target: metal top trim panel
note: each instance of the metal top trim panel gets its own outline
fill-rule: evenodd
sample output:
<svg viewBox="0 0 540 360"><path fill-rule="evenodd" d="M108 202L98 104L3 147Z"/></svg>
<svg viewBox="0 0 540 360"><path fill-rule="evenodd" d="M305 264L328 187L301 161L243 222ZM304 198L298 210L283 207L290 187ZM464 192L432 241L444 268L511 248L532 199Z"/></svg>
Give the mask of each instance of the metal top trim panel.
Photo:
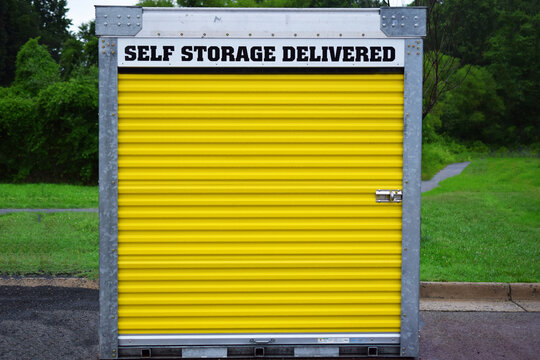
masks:
<svg viewBox="0 0 540 360"><path fill-rule="evenodd" d="M396 8L372 8L356 9L334 8L305 9L301 8L145 8L133 6L96 6L96 34L103 36L119 36L189 38L292 38L300 39L305 38L373 39L393 37L402 38L422 36L422 32L425 27L425 15L425 9L416 7ZM397 12L408 19L403 26L399 23L395 28L381 20L381 13ZM139 13L141 21L129 21L128 16L131 12L131 20ZM103 16L110 13L109 18Z"/></svg>

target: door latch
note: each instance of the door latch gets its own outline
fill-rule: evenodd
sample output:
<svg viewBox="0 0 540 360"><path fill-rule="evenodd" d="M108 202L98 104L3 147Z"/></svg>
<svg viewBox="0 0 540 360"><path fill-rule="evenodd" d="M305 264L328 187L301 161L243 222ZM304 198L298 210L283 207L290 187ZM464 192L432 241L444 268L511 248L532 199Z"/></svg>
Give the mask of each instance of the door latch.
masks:
<svg viewBox="0 0 540 360"><path fill-rule="evenodd" d="M402 190L376 190L376 202L379 203L401 203L402 201Z"/></svg>

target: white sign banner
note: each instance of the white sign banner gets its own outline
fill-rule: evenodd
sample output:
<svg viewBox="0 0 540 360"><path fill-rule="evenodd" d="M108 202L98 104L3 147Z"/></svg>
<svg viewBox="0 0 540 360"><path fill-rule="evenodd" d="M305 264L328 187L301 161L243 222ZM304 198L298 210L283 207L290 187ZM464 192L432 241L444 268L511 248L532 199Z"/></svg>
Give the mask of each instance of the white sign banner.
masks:
<svg viewBox="0 0 540 360"><path fill-rule="evenodd" d="M348 67L404 67L404 39L210 39L136 38L118 38L118 67L187 67L191 68L202 67Z"/></svg>

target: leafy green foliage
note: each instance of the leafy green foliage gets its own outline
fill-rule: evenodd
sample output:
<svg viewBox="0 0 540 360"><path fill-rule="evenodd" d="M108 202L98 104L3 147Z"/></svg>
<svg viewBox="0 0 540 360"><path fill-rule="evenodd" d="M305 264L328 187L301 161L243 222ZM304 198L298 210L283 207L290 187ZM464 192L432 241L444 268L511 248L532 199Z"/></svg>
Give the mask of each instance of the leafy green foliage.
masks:
<svg viewBox="0 0 540 360"><path fill-rule="evenodd" d="M0 3L0 85L7 86L13 81L15 73L15 61L16 55L20 48L29 38L38 36L37 15L33 12L32 7L30 2L25 0L2 0Z"/></svg>
<svg viewBox="0 0 540 360"><path fill-rule="evenodd" d="M70 37L67 28L71 22L66 16L66 0L1 0L0 5L0 86L8 86L13 80L15 76L15 61L17 53L23 44L31 38L40 37L40 41L45 45L55 61L59 59L62 50L61 44Z"/></svg>
<svg viewBox="0 0 540 360"><path fill-rule="evenodd" d="M98 146L98 99L97 82L92 79L86 82L74 79L64 82L57 83L40 92L37 102L37 117L36 132L41 135L35 145L35 152L40 161L36 166L39 173L48 178L63 181L78 179L85 183L97 180Z"/></svg>
<svg viewBox="0 0 540 360"><path fill-rule="evenodd" d="M72 36L65 41L63 45L63 51L61 55L59 63L61 67L63 79L69 79L72 75L98 65L98 39L95 35L95 21L90 22L79 25L79 31L76 36Z"/></svg>
<svg viewBox="0 0 540 360"><path fill-rule="evenodd" d="M49 49L55 61L58 61L61 53L62 43L69 37L69 33L67 29L72 21L66 18L67 8L67 0L32 0L31 2L35 13L36 13L39 19L38 26L39 30L39 34L43 42Z"/></svg>
<svg viewBox="0 0 540 360"><path fill-rule="evenodd" d="M43 45L38 45L38 39L30 39L21 49L17 55L15 80L14 85L30 95L35 96L41 90L51 84L60 80L60 74L59 67L48 52Z"/></svg>
<svg viewBox="0 0 540 360"><path fill-rule="evenodd" d="M149 7L174 7L174 4L172 0L140 0L142 1L138 1L136 5L138 6Z"/></svg>
<svg viewBox="0 0 540 360"><path fill-rule="evenodd" d="M490 72L485 68L473 66L462 68L456 72L455 77L463 80L460 86L446 93L435 107L439 107L431 116L440 118L441 132L455 138L467 141L479 140L489 144L497 144L504 143L506 132L504 128L500 126L502 114L504 110L504 104L496 92L496 84Z"/></svg>
<svg viewBox="0 0 540 360"><path fill-rule="evenodd" d="M489 63L488 68L496 80L497 90L503 99L506 107L502 123L497 125L505 128L505 139L499 143L513 145L540 141L540 100L540 68L537 63L540 56L540 6L537 1L536 9L529 9L534 6L530 4L515 8L503 9L499 16L498 29L489 40L489 48L484 55Z"/></svg>
<svg viewBox="0 0 540 360"><path fill-rule="evenodd" d="M0 101L0 134L3 140L0 144L1 153L0 158L0 181L26 181L31 180L66 181L92 183L97 182L98 120L98 91L97 68L93 67L85 68L77 67L68 81L61 82L59 68L45 48L37 43L37 39L31 39L23 47L17 57L16 80L11 88L2 90Z"/></svg>
<svg viewBox="0 0 540 360"><path fill-rule="evenodd" d="M0 137L3 141L0 141L0 180L9 180L20 181L27 178L32 170L35 159L31 151L31 143L35 137L34 133L35 113L35 100L31 98L17 95L14 91L6 89L0 97Z"/></svg>
<svg viewBox="0 0 540 360"><path fill-rule="evenodd" d="M275 7L292 8L351 8L374 7L384 6L386 2L375 0L177 0L177 4L182 7L267 7L271 8Z"/></svg>

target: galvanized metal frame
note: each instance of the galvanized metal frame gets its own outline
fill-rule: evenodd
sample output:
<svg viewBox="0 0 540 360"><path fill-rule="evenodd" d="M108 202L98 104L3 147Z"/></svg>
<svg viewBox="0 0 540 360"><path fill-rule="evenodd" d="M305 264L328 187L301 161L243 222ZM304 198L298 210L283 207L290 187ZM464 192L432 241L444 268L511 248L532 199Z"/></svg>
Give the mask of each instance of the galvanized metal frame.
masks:
<svg viewBox="0 0 540 360"><path fill-rule="evenodd" d="M99 221L100 253L99 257L100 313L99 334L101 359L116 359L118 355L118 261L118 182L118 126L117 115L118 111L117 94L117 43L116 38L107 38L101 37L99 41L99 193Z"/></svg>
<svg viewBox="0 0 540 360"><path fill-rule="evenodd" d="M423 56L421 39L406 39L405 44L404 99L404 133L403 156L403 192L402 215L402 249L401 302L401 355L414 357L418 356L419 347L418 342L419 310L419 270L420 248L420 220L421 181L422 89L422 72Z"/></svg>
<svg viewBox="0 0 540 360"><path fill-rule="evenodd" d="M400 354L407 357L417 357L419 353L419 286L420 252L421 200L422 100L423 46L422 37L426 35L426 9L421 7L406 7L404 8L381 8L381 30L389 37L400 37L405 38L404 95L403 173L402 222L402 263L401 286L401 326L400 337L401 341Z"/></svg>
<svg viewBox="0 0 540 360"><path fill-rule="evenodd" d="M421 138L422 88L422 38L425 34L426 9L408 7L404 8L380 8L380 30L387 37L404 38L405 42L403 178L402 254L401 333L384 339L374 334L365 334L375 336L377 341L362 340L357 344L394 344L399 339L401 356L414 357L418 356L419 290ZM96 7L96 17L124 19L111 26L96 23L96 34L101 36L99 46L100 115L99 145L100 237L100 359L115 359L119 356L118 313L118 165L118 113L117 90L118 75L116 38L106 36L135 36L141 32L145 10L138 7ZM316 334L289 334L278 342L284 345L293 343L298 344L314 343L308 338ZM120 336L121 346L143 346L137 336ZM232 335L226 340L218 338L205 340L207 344L238 344ZM167 340L159 335L154 339L147 338L149 346L166 345ZM311 350L302 347L302 356L322 356L318 346ZM223 9L182 9L186 11L228 11ZM183 344L196 344L198 340L185 338ZM312 38L314 34L300 34L299 37ZM140 18L140 23L129 21ZM260 335L266 338L269 334ZM245 339L245 335L237 334Z"/></svg>

